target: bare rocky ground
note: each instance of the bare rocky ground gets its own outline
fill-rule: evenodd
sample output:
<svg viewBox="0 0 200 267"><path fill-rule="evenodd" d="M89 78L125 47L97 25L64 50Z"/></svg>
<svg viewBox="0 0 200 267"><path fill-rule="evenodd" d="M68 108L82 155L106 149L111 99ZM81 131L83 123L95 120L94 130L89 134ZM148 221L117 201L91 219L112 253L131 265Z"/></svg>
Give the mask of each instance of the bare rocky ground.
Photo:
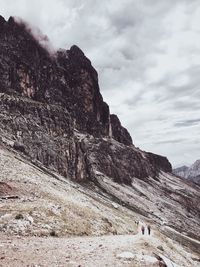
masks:
<svg viewBox="0 0 200 267"><path fill-rule="evenodd" d="M188 247L184 247L178 242L166 236L156 223L126 207L103 194L98 194L98 187L86 188L82 185L67 180L55 173L50 172L46 169L37 167L15 152L1 146L0 151L0 166L1 170L0 179L0 266L16 267L31 266L119 266L149 267L159 266L155 254L161 256L167 260L167 267L175 266L192 267L199 267L199 255ZM141 221L152 224L153 236L142 236L138 231L137 221ZM175 230L167 226L171 236L176 234ZM199 246L198 240L190 240ZM191 239L182 233L184 238ZM116 184L116 189L121 194Z"/></svg>
<svg viewBox="0 0 200 267"><path fill-rule="evenodd" d="M135 235L121 235L113 236L89 237L63 238L43 237L13 237L1 236L1 257L0 266L8 266L12 267L25 266L42 266L64 266L86 266L90 267L97 266L113 266L152 267L160 266L159 263L154 254L159 255L165 259L165 261L169 267L190 266L199 266L197 262L195 264L191 259L191 255L187 253L179 246L168 239L163 242L162 238L159 236L142 236L139 234Z"/></svg>

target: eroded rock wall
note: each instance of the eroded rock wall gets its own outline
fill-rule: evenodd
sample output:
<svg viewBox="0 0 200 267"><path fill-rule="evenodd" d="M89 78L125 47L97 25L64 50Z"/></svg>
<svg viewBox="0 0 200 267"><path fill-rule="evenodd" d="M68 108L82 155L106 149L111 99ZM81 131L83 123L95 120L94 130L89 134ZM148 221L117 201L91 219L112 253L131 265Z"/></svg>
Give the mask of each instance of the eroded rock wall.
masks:
<svg viewBox="0 0 200 267"><path fill-rule="evenodd" d="M7 138L12 146L33 160L37 161L71 179L81 180L95 179L96 172L102 172L111 179L119 183L131 184L133 176L144 180L149 176L156 177L160 171L171 172L171 166L166 158L139 150L134 147L131 136L121 124L117 116L110 114L108 105L104 102L99 89L97 72L92 66L90 61L77 46L73 46L68 50L60 50L52 54L45 50L31 33L26 24L17 22L11 17L7 22L0 16L0 133L3 139Z"/></svg>

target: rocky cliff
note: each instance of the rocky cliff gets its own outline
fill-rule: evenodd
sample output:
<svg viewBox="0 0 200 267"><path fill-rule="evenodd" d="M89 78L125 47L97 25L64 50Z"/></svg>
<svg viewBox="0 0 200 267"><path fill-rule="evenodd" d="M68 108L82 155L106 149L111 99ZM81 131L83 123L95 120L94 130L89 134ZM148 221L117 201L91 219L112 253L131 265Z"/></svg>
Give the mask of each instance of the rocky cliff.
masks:
<svg viewBox="0 0 200 267"><path fill-rule="evenodd" d="M98 172L103 173L112 180L121 183L131 184L134 177L146 179L150 176L156 178L160 171L171 172L171 165L165 157L142 151L134 147L130 134L121 124L116 115L110 115L109 107L103 100L99 89L97 72L92 66L90 61L77 46L73 46L68 50L61 50L51 53L46 49L25 23L10 17L8 21L0 16L0 133L2 141L20 151L34 162L40 162L47 167L53 169L66 177L80 181L87 180L95 180Z"/></svg>

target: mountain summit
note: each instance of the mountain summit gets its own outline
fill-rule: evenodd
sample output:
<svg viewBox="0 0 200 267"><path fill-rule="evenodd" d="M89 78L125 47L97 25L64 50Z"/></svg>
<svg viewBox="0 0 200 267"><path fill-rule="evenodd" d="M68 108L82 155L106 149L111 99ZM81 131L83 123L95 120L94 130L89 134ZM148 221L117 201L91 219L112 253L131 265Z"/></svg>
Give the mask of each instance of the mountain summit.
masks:
<svg viewBox="0 0 200 267"><path fill-rule="evenodd" d="M123 183L131 184L132 177L145 178L158 176L160 171L171 172L171 165L165 157L142 151L134 147L131 136L121 124L117 116L110 114L108 105L104 102L99 89L97 72L92 66L90 61L78 47L74 45L68 50L60 50L51 54L46 50L32 33L29 27L23 22L12 17L6 22L1 16L0 25L0 90L1 116L0 120L1 130L1 135L6 137L22 147L24 152L33 160L37 160L46 166L57 171L66 177L78 180L95 180L96 171L103 173L113 180Z"/></svg>

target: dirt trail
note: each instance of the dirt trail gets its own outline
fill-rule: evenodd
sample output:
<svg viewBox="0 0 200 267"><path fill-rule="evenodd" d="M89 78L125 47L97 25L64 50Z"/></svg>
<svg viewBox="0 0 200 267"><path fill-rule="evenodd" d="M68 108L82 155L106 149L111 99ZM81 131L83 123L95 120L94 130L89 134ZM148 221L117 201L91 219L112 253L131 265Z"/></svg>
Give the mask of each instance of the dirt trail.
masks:
<svg viewBox="0 0 200 267"><path fill-rule="evenodd" d="M134 236L132 235L111 236L93 237L62 238L45 238L31 237L33 238L25 237L5 238L1 237L0 248L0 266L15 267L33 266L37 267L42 266L61 267L68 266L72 267L85 266L89 267L100 266L145 266L145 253L147 253L147 248L141 249L141 244L149 241L147 237L143 237L139 234ZM128 251L135 255L140 253L140 265L137 265L137 256L130 259L120 259L117 254ZM152 267L157 265L148 265ZM138 250L140 246L140 250Z"/></svg>
<svg viewBox="0 0 200 267"><path fill-rule="evenodd" d="M118 235L95 237L82 237L64 238L48 237L44 238L36 237L16 237L8 238L5 236L0 236L0 267L45 267L49 266L54 267L88 267L107 266L111 267L115 266L117 267L122 266L147 267L154 267L159 266L157 261L153 253L156 252L156 246L158 245L158 241L155 237L149 236L143 236L140 232L136 235Z"/></svg>

